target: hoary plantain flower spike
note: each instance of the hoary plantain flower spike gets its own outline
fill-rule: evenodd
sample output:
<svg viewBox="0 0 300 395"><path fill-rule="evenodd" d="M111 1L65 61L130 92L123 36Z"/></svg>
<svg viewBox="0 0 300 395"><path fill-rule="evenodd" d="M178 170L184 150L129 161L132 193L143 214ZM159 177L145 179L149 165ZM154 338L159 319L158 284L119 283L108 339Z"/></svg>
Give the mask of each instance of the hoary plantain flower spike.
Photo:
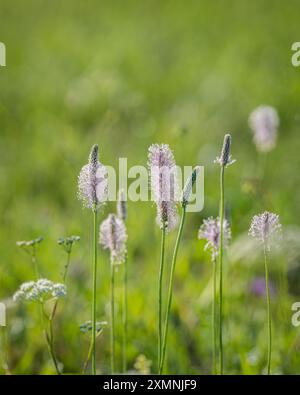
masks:
<svg viewBox="0 0 300 395"><path fill-rule="evenodd" d="M123 263L126 253L126 246L127 236L126 227L123 221L114 214L109 214L108 218L104 220L100 226L99 242L103 247L105 249L109 249L112 264L118 264Z"/></svg>
<svg viewBox="0 0 300 395"><path fill-rule="evenodd" d="M224 137L222 149L220 157L217 157L214 162L214 163L218 163L221 166L225 167L234 163L236 161L235 160L231 158L230 150L231 148L231 135L226 133Z"/></svg>
<svg viewBox="0 0 300 395"><path fill-rule="evenodd" d="M200 166L196 166L193 170L185 185L182 193L182 197L181 201L182 207L185 207L188 203L190 199L192 192L193 187L196 181L198 175L200 171Z"/></svg>
<svg viewBox="0 0 300 395"><path fill-rule="evenodd" d="M150 175L152 195L157 207L157 222L161 228L165 226L169 232L177 226L178 218L176 203L176 194L178 189L177 185L175 160L172 152L169 146L165 144L154 144L149 147L148 154L148 166Z"/></svg>
<svg viewBox="0 0 300 395"><path fill-rule="evenodd" d="M100 206L104 204L107 198L107 169L99 162L98 157L98 145L94 145L91 150L89 158L89 163L84 166L83 167L80 172L78 180L78 197L83 203L85 207L90 208L94 210L99 210Z"/></svg>

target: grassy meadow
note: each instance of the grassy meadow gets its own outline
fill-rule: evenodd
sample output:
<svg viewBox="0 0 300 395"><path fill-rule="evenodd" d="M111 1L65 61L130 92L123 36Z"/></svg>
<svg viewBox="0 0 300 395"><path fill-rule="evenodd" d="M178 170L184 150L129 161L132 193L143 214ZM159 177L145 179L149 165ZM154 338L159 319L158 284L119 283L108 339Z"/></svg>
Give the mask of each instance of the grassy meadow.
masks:
<svg viewBox="0 0 300 395"><path fill-rule="evenodd" d="M59 237L78 235L82 239L73 247L67 283L68 295L59 304L54 326L56 353L65 373L80 374L89 346L89 335L80 332L80 325L91 318L92 250L92 213L77 198L77 178L93 144L99 144L100 161L105 165L118 166L119 157L128 157L128 166L147 164L147 149L153 142L170 144L178 165L205 166L205 204L202 213L188 213L177 260L167 351L166 372L177 374L212 374L211 288L212 270L209 251L204 251L205 242L197 238L198 230L204 218L219 215L219 167L212 163L221 150L224 133L230 131L232 138L232 155L238 161L226 170L226 215L232 228L232 239L224 257L224 373L229 374L265 374L267 329L265 296L253 293L252 282L264 276L263 255L247 234L252 216L267 210L279 214L283 232L283 242L271 251L270 267L273 338L272 374L298 374L300 370L300 329L291 324L292 304L300 300L300 138L300 69L291 65L291 44L299 38L298 1L240 1L118 0L54 1L31 0L14 3L8 0L2 0L0 7L0 39L7 47L7 66L0 69L0 299L7 307L7 326L1 329L1 372L16 374L55 374L54 368L45 345L35 304L15 304L11 297L21 284L34 278L34 270L27 254L15 245L17 241L44 237L37 250L39 270L43 277L59 282L67 256L57 241ZM160 248L160 230L155 221L156 211L153 202L129 202L127 226L128 238L128 370L156 373L157 347L157 283ZM247 119L252 110L262 104L274 105L280 118L277 146L267 156L265 165L253 142ZM109 321L110 255L99 247L98 321ZM97 339L97 373L109 373L110 343L108 325ZM121 273L116 273L116 371L121 371ZM166 274L168 274L177 231L168 234L166 246ZM111 201L99 212L101 222L116 207ZM166 275L163 288L166 294L168 279Z"/></svg>

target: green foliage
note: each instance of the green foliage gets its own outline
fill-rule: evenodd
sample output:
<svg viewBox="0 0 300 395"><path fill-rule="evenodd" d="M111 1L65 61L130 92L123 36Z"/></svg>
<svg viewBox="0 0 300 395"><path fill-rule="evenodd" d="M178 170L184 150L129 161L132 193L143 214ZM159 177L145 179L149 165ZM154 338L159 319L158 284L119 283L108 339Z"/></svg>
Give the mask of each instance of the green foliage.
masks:
<svg viewBox="0 0 300 395"><path fill-rule="evenodd" d="M264 297L254 297L250 291L251 280L264 273L262 255L243 254L244 245L239 239L248 229L252 215L268 209L279 214L284 228L288 224L299 225L300 194L299 83L300 70L291 65L291 44L298 38L298 1L290 0L285 8L280 1L187 1L172 0L84 1L47 1L30 0L14 4L8 0L1 0L0 40L7 46L7 67L0 69L0 300L8 302L6 344L7 370L16 373L55 373L40 330L38 313L30 306L12 304L10 298L22 282L34 279L34 270L29 257L16 247L16 241L33 239L42 234L44 239L37 249L39 271L43 277L59 283L67 255L56 242L61 235L77 234L81 240L73 249L67 281L68 296L59 303L54 328L57 357L67 373L80 373L89 348L88 337L80 332L80 325L91 319L92 213L82 208L77 198L77 177L92 145L98 142L100 161L104 164L116 166L120 157L128 157L128 166L147 163L147 147L152 143L170 143L179 165L205 165L205 207L202 213L188 214L176 268L172 311L169 331L167 365L171 373L211 373L211 267L208 253L203 252L204 242L197 240L197 231L204 217L218 215L219 189L219 167L213 164L225 132L232 133L232 155L238 162L226 170L226 212L233 229L233 250L239 258L230 258L231 248L224 260L224 369L226 373L264 373L266 364L266 308ZM137 356L145 355L146 369L155 369L157 347L156 334L156 311L160 234L155 222L155 210L150 203L128 202L128 321L128 367L133 370ZM291 304L299 299L299 287L288 288L287 275L293 270L292 281L299 277L299 254L282 253L270 258L270 278L276 290L272 303L274 334L272 373L300 373L300 330L291 325ZM259 104L269 104L277 107L281 121L278 146L268 157L263 183L256 181L260 163L247 122L249 113ZM107 252L99 251L98 322L109 321L109 258ZM109 372L109 327L97 339L99 372ZM117 368L121 369L121 273L116 273ZM167 239L166 262L168 271L175 239L174 231ZM102 219L116 207L109 203L99 215Z"/></svg>

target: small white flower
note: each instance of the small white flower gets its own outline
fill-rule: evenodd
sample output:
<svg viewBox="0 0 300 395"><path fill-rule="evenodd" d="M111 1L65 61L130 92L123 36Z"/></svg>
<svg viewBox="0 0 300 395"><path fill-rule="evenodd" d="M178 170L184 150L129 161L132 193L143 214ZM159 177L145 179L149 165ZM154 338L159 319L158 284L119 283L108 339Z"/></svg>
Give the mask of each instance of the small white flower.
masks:
<svg viewBox="0 0 300 395"><path fill-rule="evenodd" d="M92 148L89 159L89 163L83 166L79 175L78 182L78 197L83 203L85 207L90 208L94 210L98 210L107 200L107 171L106 167L101 164L98 159L98 145L94 145Z"/></svg>
<svg viewBox="0 0 300 395"><path fill-rule="evenodd" d="M217 257L220 244L220 229L221 229L219 216L216 218L210 217L204 220L203 223L199 229L198 238L206 240L207 242L205 246L205 250L210 249L214 259ZM223 244L225 248L228 246L229 241L231 238L231 230L228 221L224 218L223 225Z"/></svg>

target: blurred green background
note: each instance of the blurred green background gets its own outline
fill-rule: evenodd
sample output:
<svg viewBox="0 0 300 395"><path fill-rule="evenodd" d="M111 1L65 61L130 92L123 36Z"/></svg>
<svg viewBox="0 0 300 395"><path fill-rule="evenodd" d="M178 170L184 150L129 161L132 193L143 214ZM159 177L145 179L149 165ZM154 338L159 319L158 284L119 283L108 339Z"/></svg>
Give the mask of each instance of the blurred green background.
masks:
<svg viewBox="0 0 300 395"><path fill-rule="evenodd" d="M205 165L205 208L201 213L189 214L177 263L172 314L169 335L167 368L170 373L211 373L211 313L210 282L212 269L209 253L203 251L204 242L197 240L197 231L204 217L218 214L218 187L219 169L212 162L220 150L224 132L231 131L233 138L232 154L238 161L227 170L226 200L227 214L232 226L233 240L226 257L224 286L225 300L224 348L226 373L262 374L266 370L266 310L264 297L251 294L251 282L264 274L262 257L245 236L252 216L267 209L279 214L283 225L284 243L273 255L270 267L271 278L275 291L272 298L274 338L272 373L298 374L300 367L300 329L291 325L291 305L300 299L299 239L300 179L300 106L300 69L291 65L291 44L299 39L298 1L204 1L151 0L135 1L45 1L31 0L16 2L2 0L0 7L0 40L7 46L7 67L0 67L0 299L7 304L6 353L2 352L8 368L2 370L13 374L54 373L42 335L36 305L14 305L10 298L21 283L34 278L34 272L27 255L16 247L16 240L28 240L41 235L45 238L38 251L40 270L45 277L59 282L66 256L56 241L59 237L74 234L81 235L81 242L74 247L68 285L68 297L60 303L55 327L56 351L66 373L79 373L88 347L88 337L79 331L79 325L90 318L92 218L90 211L83 210L77 198L77 177L88 156L92 144L99 143L101 162L115 166L119 157L127 157L129 165L146 164L148 146L154 142L171 144L178 165ZM129 203L128 232L129 263L129 368L133 369L136 358L142 354L153 363L151 372L156 372L156 302L160 233L155 221L155 209L151 203ZM264 179L258 188L256 181L260 163L248 124L249 113L259 104L269 104L277 108L281 121L277 148L268 155ZM100 251L98 313L99 320L109 320L109 258L107 252ZM109 372L109 331L107 327L98 342L99 373ZM176 235L174 231L167 238L168 266ZM102 219L116 207L110 202L101 214ZM118 365L120 369L120 328L118 328ZM118 322L121 308L117 303Z"/></svg>

